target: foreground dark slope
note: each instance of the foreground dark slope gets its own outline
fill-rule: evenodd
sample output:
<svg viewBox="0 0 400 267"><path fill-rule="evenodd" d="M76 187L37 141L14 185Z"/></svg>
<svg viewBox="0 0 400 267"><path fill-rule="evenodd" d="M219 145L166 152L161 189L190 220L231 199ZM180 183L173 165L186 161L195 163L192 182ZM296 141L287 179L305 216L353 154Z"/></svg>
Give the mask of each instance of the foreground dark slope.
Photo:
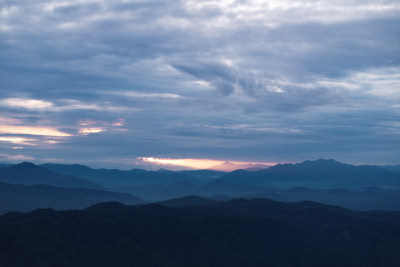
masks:
<svg viewBox="0 0 400 267"><path fill-rule="evenodd" d="M279 201L288 202L296 202L298 201L309 200L331 205L339 206L359 210L377 210L400 211L400 189L363 188L358 190L350 190L342 188L324 189L312 189L304 187L296 187L289 189L276 189L272 191L276 194L269 193L255 194L245 198L267 198Z"/></svg>
<svg viewBox="0 0 400 267"><path fill-rule="evenodd" d="M96 205L82 211L68 211L38 210L26 214L14 213L0 216L0 266L400 266L400 226L399 213L364 213L309 202L303 203L285 204L268 200L234 200L227 202L209 202L196 199L196 207L169 208L154 204L134 207L124 206L118 203L107 203ZM184 202L193 203L193 199L187 198L181 201L185 207Z"/></svg>
<svg viewBox="0 0 400 267"><path fill-rule="evenodd" d="M131 205L145 203L142 199L136 197L129 194L123 193L107 192L107 191L83 188L65 188L46 185L18 185L3 183L0 182L0 215L10 211L29 211L40 208L67 209L81 209L97 203L109 201L118 201L125 204Z"/></svg>

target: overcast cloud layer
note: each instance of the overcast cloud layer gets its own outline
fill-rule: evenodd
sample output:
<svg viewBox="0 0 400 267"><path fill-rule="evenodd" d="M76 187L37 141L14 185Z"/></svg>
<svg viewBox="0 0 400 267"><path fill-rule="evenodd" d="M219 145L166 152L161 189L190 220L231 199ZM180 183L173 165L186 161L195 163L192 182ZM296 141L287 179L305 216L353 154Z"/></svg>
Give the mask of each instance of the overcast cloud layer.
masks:
<svg viewBox="0 0 400 267"><path fill-rule="evenodd" d="M366 0L344 1L285 1L229 0L213 1L104 1L98 0L36 1L4 0L0 4L0 161L79 162L95 166L133 167L138 157L210 159L255 162L298 162L306 159L331 158L351 163L400 164L400 1L370 1Z"/></svg>

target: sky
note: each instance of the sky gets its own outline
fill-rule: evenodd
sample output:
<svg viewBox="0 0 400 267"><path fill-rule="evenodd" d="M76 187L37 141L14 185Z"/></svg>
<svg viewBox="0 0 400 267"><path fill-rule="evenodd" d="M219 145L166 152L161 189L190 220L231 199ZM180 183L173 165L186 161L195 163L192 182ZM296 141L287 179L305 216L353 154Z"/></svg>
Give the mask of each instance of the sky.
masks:
<svg viewBox="0 0 400 267"><path fill-rule="evenodd" d="M257 0L181 1L136 0L132 1L78 0L53 1L47 0L2 0L0 4L0 162L35 162L80 163L95 167L136 168L155 168L157 164L202 168L226 161L269 164L326 158L354 164L400 164L400 1L394 0L264 1Z"/></svg>

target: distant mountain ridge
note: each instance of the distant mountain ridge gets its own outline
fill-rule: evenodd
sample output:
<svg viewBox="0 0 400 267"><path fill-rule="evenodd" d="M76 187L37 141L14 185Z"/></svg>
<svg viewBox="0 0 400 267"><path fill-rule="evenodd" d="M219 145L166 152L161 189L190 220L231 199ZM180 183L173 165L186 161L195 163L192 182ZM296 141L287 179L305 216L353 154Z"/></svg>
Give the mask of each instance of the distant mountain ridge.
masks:
<svg viewBox="0 0 400 267"><path fill-rule="evenodd" d="M156 184L170 184L179 181L194 181L193 177L189 176L185 173L173 171L147 171L139 169L133 169L129 171L124 171L116 169L95 169L82 165L76 164L72 165L62 164L47 163L40 165L43 167L59 173L71 175L88 179L105 187L128 186L142 186Z"/></svg>
<svg viewBox="0 0 400 267"><path fill-rule="evenodd" d="M205 184L197 185L187 181L181 181L168 185L152 185L140 187L127 187L129 186L109 188L113 191L129 193L142 198L148 201L159 201L167 199L182 197L189 195L193 195L209 197L215 195L228 195L232 197L250 196L251 195L260 194L268 192L267 188L256 187L254 186L238 185L227 182L223 180L215 180Z"/></svg>
<svg viewBox="0 0 400 267"><path fill-rule="evenodd" d="M386 165L382 166L379 166L386 169L392 172L399 173L400 173L400 165Z"/></svg>
<svg viewBox="0 0 400 267"><path fill-rule="evenodd" d="M343 163L333 160L318 159L313 161L307 160L301 163L291 164L279 164L266 168L260 169L254 166L249 169L240 169L229 173L222 171L208 170L174 171L165 170L159 171L148 171L140 169L133 169L129 171L123 171L115 169L95 169L82 165L76 164L72 165L47 163L40 166L50 169L55 172L71 175L88 179L101 185L106 187L127 186L136 186L169 185L179 181L185 181L198 184L207 183L213 180L224 180L235 184L255 186L280 187L290 188L298 186L330 188L335 187L366 187L371 186L400 187L400 174L389 170L379 166L367 165L363 165L357 166ZM238 167L239 166L225 161L224 165Z"/></svg>
<svg viewBox="0 0 400 267"><path fill-rule="evenodd" d="M14 165L7 167L0 168L0 182L3 182L13 184L21 184L30 185L43 184L56 186L76 188L81 188L102 189L103 187L93 182L83 178L80 178L69 175L60 174L34 164L29 162L22 162L22 163Z"/></svg>
<svg viewBox="0 0 400 267"><path fill-rule="evenodd" d="M383 186L400 187L400 175L378 166L363 165L357 166L341 163L334 160L330 160L318 159L320 160L310 161L308 160L301 163L293 164L278 164L269 168L254 172L250 172L243 170L237 170L219 178L234 183L247 185L270 186L278 186L291 187L296 186L319 187L354 187Z"/></svg>
<svg viewBox="0 0 400 267"><path fill-rule="evenodd" d="M66 188L47 185L33 185L9 184L0 182L0 214L12 211L21 211L25 212L40 208L51 208L59 210L74 209L82 209L94 204L102 202L114 201L118 201L124 204L130 205L143 204L145 201L129 194L111 192L100 190L84 188Z"/></svg>
<svg viewBox="0 0 400 267"><path fill-rule="evenodd" d="M279 164L269 168L255 171L237 170L230 173L210 170L171 171L167 170L151 171L136 169L125 171L114 169L95 169L79 164L70 165L62 164L44 164L40 166L26 163L0 168L0 178L0 182L29 184L46 184L61 187L70 187L101 188L122 193L128 193L148 201L159 201L193 195L211 198L218 197L225 200L237 197L249 198L258 197L268 198L286 202L305 200L310 200L364 210L373 209L396 210L400 209L398 193L400 189L400 174L390 171L378 166L361 165L357 166L341 163L334 160L325 160L321 159L294 164ZM1 174L9 171L17 168L19 172L5 176Z"/></svg>

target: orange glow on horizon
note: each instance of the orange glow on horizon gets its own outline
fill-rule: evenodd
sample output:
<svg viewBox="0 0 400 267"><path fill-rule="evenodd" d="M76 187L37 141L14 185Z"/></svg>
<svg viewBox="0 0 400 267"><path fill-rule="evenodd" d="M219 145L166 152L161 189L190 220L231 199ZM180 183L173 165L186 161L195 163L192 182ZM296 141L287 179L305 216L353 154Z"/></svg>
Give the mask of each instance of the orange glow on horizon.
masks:
<svg viewBox="0 0 400 267"><path fill-rule="evenodd" d="M237 165L237 168L233 165L232 168L233 169L248 168L254 166L260 165L264 165L268 167L276 164L275 163L263 162L253 162L231 161L227 161L207 159L178 159L166 158L144 157L139 157L137 158L143 162L150 163L158 165L169 165L185 167L196 169L208 169L221 164L228 162ZM230 171L231 169L226 169Z"/></svg>
<svg viewBox="0 0 400 267"><path fill-rule="evenodd" d="M212 160L208 159L179 159L163 158L145 157L141 157L137 159L139 159L143 161L144 162L151 163L159 165L170 165L186 167L198 169L204 169L220 164L221 164L225 161Z"/></svg>

